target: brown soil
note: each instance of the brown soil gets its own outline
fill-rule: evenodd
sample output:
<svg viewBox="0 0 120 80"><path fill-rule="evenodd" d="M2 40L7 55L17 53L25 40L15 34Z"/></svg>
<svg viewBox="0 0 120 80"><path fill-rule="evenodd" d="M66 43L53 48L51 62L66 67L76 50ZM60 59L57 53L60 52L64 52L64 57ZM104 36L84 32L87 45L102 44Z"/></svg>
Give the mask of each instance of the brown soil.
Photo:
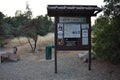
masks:
<svg viewBox="0 0 120 80"><path fill-rule="evenodd" d="M17 46L18 50L17 54L19 55L20 59L21 62L13 64L16 66L16 64L18 65L22 63L22 65L27 64L28 64L28 66L26 65L24 66L27 67L29 67L34 65L36 68L35 70L34 69L34 67L33 66L33 71L36 71L38 71L40 66L43 66L41 72L34 73L36 74L36 75L27 77L29 76L28 75L26 77L21 77L19 76L23 75L24 73L21 72L21 74L16 74L16 72L12 72L18 77L17 79L19 80L29 80L29 77L31 77L31 79L30 80L39 80L41 78L41 80L43 79L48 80L69 80L67 79L74 80L80 80L79 78L81 77L82 78L81 80L112 80L119 80L120 78L120 65L112 65L111 63L96 59L97 60L92 61L92 71L90 72L87 70L88 66L87 64L82 62L82 60L78 59L78 57L74 56L81 52L82 51L62 51L58 52L58 65L59 74L57 75L53 74L54 72L53 63L54 61L49 62L45 62L44 63L45 57L45 47L37 47L36 52L34 53L31 52L31 48L30 48L29 44L23 44L25 45ZM0 74L1 75L2 75L0 79L7 80L8 80L7 75L8 74L11 74L10 71L3 68L3 71L2 69L0 70L1 72L5 72L4 75ZM14 75L10 75L13 77L13 80L17 78L12 76ZM29 69L28 72L26 71L25 73L30 73ZM34 78L34 76L38 77L39 79ZM5 67L6 67L4 63L2 66ZM27 61L31 62L32 63L27 63ZM12 49L10 49L6 51L10 51ZM8 71L7 74L6 73L5 70ZM38 76L37 76L38 74L42 74ZM54 59L54 54L53 55L52 55ZM59 77L59 76L63 76L64 77ZM45 73L45 69L47 70ZM53 54L54 52L54 50L53 49ZM11 64L8 65L12 66ZM43 62L39 62L42 61L44 61ZM48 64L49 66L49 67L47 66ZM21 66L23 68L23 69L25 68ZM19 72L22 70L18 71ZM5 74L6 76L4 77ZM25 60L25 64L24 62ZM64 69L63 67L64 65ZM32 75L31 73L30 75ZM40 77L42 76L42 78ZM46 77L47 75L47 79Z"/></svg>

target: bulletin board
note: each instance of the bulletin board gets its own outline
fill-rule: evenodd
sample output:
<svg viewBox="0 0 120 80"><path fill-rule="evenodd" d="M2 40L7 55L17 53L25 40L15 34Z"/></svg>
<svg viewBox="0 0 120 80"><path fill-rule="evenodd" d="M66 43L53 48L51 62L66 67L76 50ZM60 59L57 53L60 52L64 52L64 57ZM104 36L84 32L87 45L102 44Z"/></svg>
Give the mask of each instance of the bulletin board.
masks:
<svg viewBox="0 0 120 80"><path fill-rule="evenodd" d="M89 48L89 32L90 34L89 30L90 26L89 22L89 18L85 17L58 17L56 27L56 34L55 39L56 43L55 46L56 44L56 49L59 50L88 50Z"/></svg>
<svg viewBox="0 0 120 80"><path fill-rule="evenodd" d="M48 13L49 16L54 17L55 17L55 73L57 73L57 51L63 51L67 50L71 51L76 50L74 51L79 50L88 50L89 52L88 69L91 70L91 16L95 16L104 9L101 9L103 8L98 7L95 5L48 5L47 9Z"/></svg>

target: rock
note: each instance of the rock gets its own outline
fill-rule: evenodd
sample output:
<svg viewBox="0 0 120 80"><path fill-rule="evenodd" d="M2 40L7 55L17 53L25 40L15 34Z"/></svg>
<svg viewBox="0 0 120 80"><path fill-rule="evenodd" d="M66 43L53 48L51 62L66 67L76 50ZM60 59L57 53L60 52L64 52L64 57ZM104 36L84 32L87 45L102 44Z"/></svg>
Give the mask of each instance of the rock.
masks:
<svg viewBox="0 0 120 80"><path fill-rule="evenodd" d="M86 53L79 53L78 56L81 60L84 60L82 61L86 63L87 61L88 63L89 57L89 53L88 52ZM96 59L95 58L93 54L91 54L91 55L92 60Z"/></svg>
<svg viewBox="0 0 120 80"><path fill-rule="evenodd" d="M9 60L14 61L18 61L19 59L17 54L10 54L8 58Z"/></svg>

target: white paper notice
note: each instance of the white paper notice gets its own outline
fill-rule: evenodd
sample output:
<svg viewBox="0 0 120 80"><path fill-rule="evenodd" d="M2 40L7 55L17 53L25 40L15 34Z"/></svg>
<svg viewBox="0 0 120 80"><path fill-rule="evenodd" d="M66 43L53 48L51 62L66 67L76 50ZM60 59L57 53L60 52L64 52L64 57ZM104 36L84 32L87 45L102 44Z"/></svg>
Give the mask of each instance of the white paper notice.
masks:
<svg viewBox="0 0 120 80"><path fill-rule="evenodd" d="M82 24L82 29L89 29L89 24Z"/></svg>
<svg viewBox="0 0 120 80"><path fill-rule="evenodd" d="M58 35L58 39L63 39L63 25L64 24L58 23L57 31Z"/></svg>
<svg viewBox="0 0 120 80"><path fill-rule="evenodd" d="M80 38L80 24L74 24L70 23L68 24L64 24L64 38Z"/></svg>
<svg viewBox="0 0 120 80"><path fill-rule="evenodd" d="M88 38L86 37L84 38L83 36L82 41L82 45L88 45Z"/></svg>
<svg viewBox="0 0 120 80"><path fill-rule="evenodd" d="M82 37L88 37L88 30L86 29L84 30L82 30Z"/></svg>

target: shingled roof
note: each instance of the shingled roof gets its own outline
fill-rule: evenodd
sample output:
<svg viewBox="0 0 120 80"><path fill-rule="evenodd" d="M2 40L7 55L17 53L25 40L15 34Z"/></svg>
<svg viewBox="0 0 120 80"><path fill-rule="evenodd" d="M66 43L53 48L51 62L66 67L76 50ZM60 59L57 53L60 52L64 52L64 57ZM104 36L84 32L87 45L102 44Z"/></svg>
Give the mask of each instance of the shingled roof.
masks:
<svg viewBox="0 0 120 80"><path fill-rule="evenodd" d="M98 13L102 11L103 10L95 5L48 5L47 9L49 17L50 16L96 16L97 14Z"/></svg>

